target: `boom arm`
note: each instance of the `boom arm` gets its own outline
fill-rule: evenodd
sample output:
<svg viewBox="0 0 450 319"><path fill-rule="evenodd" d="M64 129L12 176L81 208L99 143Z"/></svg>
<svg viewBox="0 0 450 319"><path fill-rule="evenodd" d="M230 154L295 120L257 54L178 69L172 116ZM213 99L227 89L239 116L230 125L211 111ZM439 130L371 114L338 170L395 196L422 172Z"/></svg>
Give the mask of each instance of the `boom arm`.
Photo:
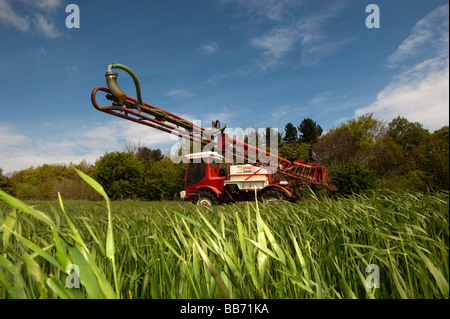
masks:
<svg viewBox="0 0 450 319"><path fill-rule="evenodd" d="M176 115L149 104L142 102L139 82L133 71L127 67L120 64L114 63L108 66L105 76L108 88L98 87L93 90L91 96L92 104L97 110L128 120L160 130L194 142L215 147L223 154L231 154L234 160L242 163L251 161L255 165L265 166L275 162L278 168L274 174L274 181L284 181L291 185L299 183L335 190L337 189L329 181L326 168L317 164L314 160L297 160L292 162L276 155L231 137L223 132L226 126L221 127L219 121L213 122L213 130L207 130L192 123ZM128 96L118 87L116 80L118 74L111 71L114 67L124 70L132 76L136 87L137 100ZM99 90L107 94L105 98L113 102L111 106L99 106L95 98Z"/></svg>

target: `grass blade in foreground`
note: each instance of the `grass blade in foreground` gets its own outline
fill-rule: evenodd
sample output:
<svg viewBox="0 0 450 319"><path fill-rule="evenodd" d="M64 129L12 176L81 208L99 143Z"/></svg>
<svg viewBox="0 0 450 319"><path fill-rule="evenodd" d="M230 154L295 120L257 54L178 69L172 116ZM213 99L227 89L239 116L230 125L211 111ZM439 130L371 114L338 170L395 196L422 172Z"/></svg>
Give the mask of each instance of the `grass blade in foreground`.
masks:
<svg viewBox="0 0 450 319"><path fill-rule="evenodd" d="M117 276L117 273L114 256L115 252L114 237L113 232L111 210L111 206L110 201L108 196L101 185L95 180L84 173L73 167L77 174L92 187L105 198L107 204L108 216L108 227L107 231L106 252L107 256L111 261L113 269L113 273L115 285L116 294L117 298L120 298L120 293Z"/></svg>

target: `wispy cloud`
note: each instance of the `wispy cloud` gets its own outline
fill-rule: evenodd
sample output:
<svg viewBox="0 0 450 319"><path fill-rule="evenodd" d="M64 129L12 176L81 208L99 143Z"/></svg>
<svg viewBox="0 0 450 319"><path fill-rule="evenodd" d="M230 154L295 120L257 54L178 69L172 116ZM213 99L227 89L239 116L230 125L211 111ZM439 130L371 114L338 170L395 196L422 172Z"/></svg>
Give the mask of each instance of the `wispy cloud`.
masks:
<svg viewBox="0 0 450 319"><path fill-rule="evenodd" d="M337 50L355 40L356 39L351 37L339 38L330 36L326 30L333 23L333 19L337 18L347 7L346 2L331 2L328 7L328 9L312 13L297 20L294 26L300 46L301 53L300 60L300 66L313 67L319 66L322 59L335 53Z"/></svg>
<svg viewBox="0 0 450 319"><path fill-rule="evenodd" d="M218 110L215 112L204 114L202 117L202 123L206 123L205 126L206 127L210 125L212 121L220 120L222 124L228 122L239 113L232 111L229 107L225 106L221 108L223 109L222 110Z"/></svg>
<svg viewBox="0 0 450 319"><path fill-rule="evenodd" d="M233 4L238 6L248 18L256 15L260 21L265 22L257 24L261 26L252 32L248 44L259 51L247 66L242 67L237 71L232 71L224 75L217 75L206 82L214 83L223 78L231 76L246 76L251 74L271 72L285 65L289 61L293 67L318 67L322 59L332 54L345 45L354 40L350 38L338 39L333 38L325 31L332 19L340 15L346 7L345 3L334 1L329 4L327 10L312 12L303 12L297 18L291 15L292 9L303 5L303 1L279 0L221 0L221 4ZM270 28L266 29L268 24Z"/></svg>
<svg viewBox="0 0 450 319"><path fill-rule="evenodd" d="M62 34L57 29L53 21L53 17L55 9L62 5L62 0L19 0L15 2L14 1L15 7L13 8L10 0L0 0L0 22L6 25L23 32L31 32L29 33L40 35L48 39L53 39L58 37ZM31 16L29 15L30 11L34 12ZM21 7L19 11L17 7Z"/></svg>
<svg viewBox="0 0 450 319"><path fill-rule="evenodd" d="M62 5L62 1L60 0L41 0L39 1L33 0L33 2L36 2L39 7L46 10L52 10Z"/></svg>
<svg viewBox="0 0 450 319"><path fill-rule="evenodd" d="M2 153L7 148L20 144L25 143L27 143L31 140L25 135L14 131L14 126L11 124L4 122L0 122L0 149L2 149Z"/></svg>
<svg viewBox="0 0 450 319"><path fill-rule="evenodd" d="M20 31L24 32L30 30L30 25L28 17L23 17L16 13L13 9L10 4L7 0L0 0L0 22L5 25L10 26Z"/></svg>
<svg viewBox="0 0 450 319"><path fill-rule="evenodd" d="M314 106L323 104L323 103L328 101L333 95L333 92L329 90L317 94L313 99L312 98L309 102L310 104Z"/></svg>
<svg viewBox="0 0 450 319"><path fill-rule="evenodd" d="M45 17L41 14L36 14L35 18L36 18L35 22L38 32L42 34L45 38L52 39L60 36L60 32L56 29L55 24L51 22Z"/></svg>
<svg viewBox="0 0 450 319"><path fill-rule="evenodd" d="M59 7L63 4L63 0L14 0L14 2L24 4L22 5L30 6L36 8L38 8L44 10L53 10Z"/></svg>
<svg viewBox="0 0 450 319"><path fill-rule="evenodd" d="M281 21L292 8L297 7L303 4L303 1L297 0L218 0L223 5L235 5L238 7L238 11L245 15L249 16L253 19L268 19L272 21Z"/></svg>
<svg viewBox="0 0 450 319"><path fill-rule="evenodd" d="M271 113L273 119L278 120L282 119L286 117L286 115L290 114L290 111L286 108L284 107L276 109L272 114Z"/></svg>
<svg viewBox="0 0 450 319"><path fill-rule="evenodd" d="M208 56L212 55L217 52L218 52L219 48L219 45L215 42L211 41L211 42L204 43L200 45L197 49L199 52L203 54Z"/></svg>
<svg viewBox="0 0 450 319"><path fill-rule="evenodd" d="M306 115L305 109L295 104L291 103L287 103L280 106L273 108L273 109L270 115L273 120L278 121L282 120L285 122L295 122L301 117Z"/></svg>
<svg viewBox="0 0 450 319"><path fill-rule="evenodd" d="M251 45L262 50L264 54L271 56L277 59L284 57L288 52L292 51L294 45L298 40L298 36L296 30L292 28L288 27L280 27L270 31L268 34L267 34L251 39Z"/></svg>
<svg viewBox="0 0 450 319"><path fill-rule="evenodd" d="M424 61L410 68L393 78L390 84L378 93L376 101L367 107L356 110L355 115L360 115L368 113L373 113L377 116L381 116L384 120L390 120L400 115L405 117L410 121L423 123L424 127L433 130L449 124L449 62L448 58L436 58Z"/></svg>
<svg viewBox="0 0 450 319"><path fill-rule="evenodd" d="M389 67L402 66L402 72L393 77L390 83L378 93L376 100L371 105L356 110L355 114L373 113L385 120L390 120L400 115L411 121L422 123L426 129L434 130L449 124L449 63L448 40L448 5L443 5L433 11L417 22L406 39L401 43L396 51L388 57ZM406 65L412 56L422 57L426 55L425 59L413 65Z"/></svg>
<svg viewBox="0 0 450 319"><path fill-rule="evenodd" d="M410 34L399 46L395 52L388 57L389 66L394 67L406 60L417 55L424 50L434 49L440 54L448 54L449 38L449 5L447 4L437 8L416 23Z"/></svg>
<svg viewBox="0 0 450 319"><path fill-rule="evenodd" d="M193 92L188 90L182 89L172 89L174 90L170 90L166 95L171 97L178 98L187 98L192 97L197 95Z"/></svg>
<svg viewBox="0 0 450 319"><path fill-rule="evenodd" d="M334 126L339 125L348 121L349 120L351 120L347 117L343 117L339 118L333 121L332 125Z"/></svg>

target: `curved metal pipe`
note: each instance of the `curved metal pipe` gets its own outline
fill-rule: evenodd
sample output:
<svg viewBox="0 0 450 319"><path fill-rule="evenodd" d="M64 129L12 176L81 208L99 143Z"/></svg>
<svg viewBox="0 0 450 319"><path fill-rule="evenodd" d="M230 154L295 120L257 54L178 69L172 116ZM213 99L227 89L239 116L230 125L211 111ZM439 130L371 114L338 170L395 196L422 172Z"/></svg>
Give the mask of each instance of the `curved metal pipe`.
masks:
<svg viewBox="0 0 450 319"><path fill-rule="evenodd" d="M106 74L105 72L106 81L108 88L116 99L120 102L118 103L123 103L127 98L126 94L121 90L116 81L116 79L118 76L118 74L113 72L111 69L112 65L109 65Z"/></svg>
<svg viewBox="0 0 450 319"><path fill-rule="evenodd" d="M131 69L124 65L120 64L118 64L114 62L111 66L111 68L116 68L121 69L127 72L132 78L134 82L136 89L137 99L139 104L143 106L144 105L141 96L141 92L139 80L138 80L136 75L135 74Z"/></svg>

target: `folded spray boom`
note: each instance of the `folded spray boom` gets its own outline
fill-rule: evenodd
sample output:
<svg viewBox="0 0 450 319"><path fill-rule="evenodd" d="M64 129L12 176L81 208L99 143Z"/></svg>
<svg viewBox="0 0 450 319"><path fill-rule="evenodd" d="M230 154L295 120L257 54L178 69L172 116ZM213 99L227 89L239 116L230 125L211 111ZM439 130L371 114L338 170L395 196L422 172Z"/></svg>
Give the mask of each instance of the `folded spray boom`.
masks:
<svg viewBox="0 0 450 319"><path fill-rule="evenodd" d="M155 128L198 143L205 145L209 143L214 143L213 136L224 131L226 126L220 127L220 122L216 120L213 124L213 130L207 130L171 113L149 104L142 102L140 84L135 74L130 68L121 64L113 63L107 67L105 77L108 88L100 87L95 88L90 96L94 107L100 111L132 121ZM127 72L133 79L136 89L137 100L126 95L117 83L118 73L113 72L112 69L121 69ZM108 93L105 97L113 102L111 106L100 107L96 100L96 95L99 90Z"/></svg>

